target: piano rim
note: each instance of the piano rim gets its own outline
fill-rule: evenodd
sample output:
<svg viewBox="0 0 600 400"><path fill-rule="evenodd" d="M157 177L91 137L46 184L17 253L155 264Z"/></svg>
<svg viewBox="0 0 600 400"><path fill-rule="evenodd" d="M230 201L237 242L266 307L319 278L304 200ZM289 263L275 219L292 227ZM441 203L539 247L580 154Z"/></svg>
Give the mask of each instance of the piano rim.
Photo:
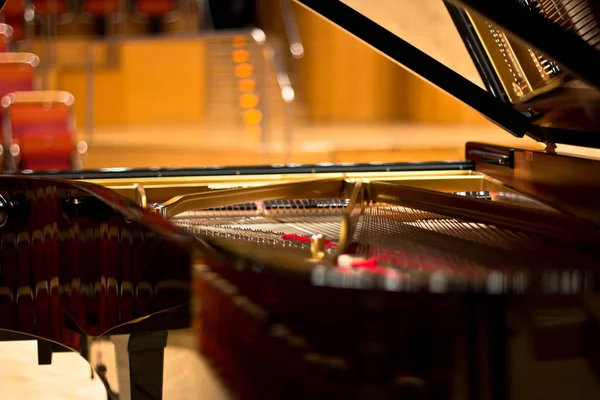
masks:
<svg viewBox="0 0 600 400"><path fill-rule="evenodd" d="M296 173L261 175L234 175L212 176L174 177L131 178L85 179L86 182L106 187L131 200L136 200L136 185L141 185L145 189L149 203L161 203L180 195L217 190L239 188L250 188L274 184L299 182L311 179L343 179L349 181L365 180L390 181L413 187L425 188L438 191L503 191L518 194L515 190L509 188L481 173L471 170L457 170L453 171L435 170L428 171L353 172L333 173Z"/></svg>

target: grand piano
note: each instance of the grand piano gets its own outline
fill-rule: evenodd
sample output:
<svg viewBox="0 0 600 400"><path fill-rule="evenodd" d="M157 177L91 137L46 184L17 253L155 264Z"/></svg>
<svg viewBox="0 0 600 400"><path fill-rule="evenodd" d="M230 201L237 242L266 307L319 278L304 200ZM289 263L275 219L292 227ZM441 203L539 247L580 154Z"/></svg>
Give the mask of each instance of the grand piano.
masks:
<svg viewBox="0 0 600 400"><path fill-rule="evenodd" d="M159 362L166 331L192 326L197 328L200 351L210 360L226 384L241 398L399 398L420 399L597 398L600 394L600 305L597 284L600 261L600 160L563 153L564 146L592 151L600 148L599 2L588 0L423 0L419 2L374 0L296 0L397 63L470 106L511 135L544 143L544 151L475 142L465 144L465 160L424 163L313 165L180 169L20 172L0 177L0 329L72 347L72 331L84 337L131 332L130 353L150 351ZM457 30L444 32L440 40L462 39L468 63L457 54L435 54L442 46L427 37L429 26L411 34L399 20L409 20L417 11L450 19ZM132 381L152 386L153 399L161 397L162 370L131 371ZM132 398L145 398L149 390L132 391Z"/></svg>

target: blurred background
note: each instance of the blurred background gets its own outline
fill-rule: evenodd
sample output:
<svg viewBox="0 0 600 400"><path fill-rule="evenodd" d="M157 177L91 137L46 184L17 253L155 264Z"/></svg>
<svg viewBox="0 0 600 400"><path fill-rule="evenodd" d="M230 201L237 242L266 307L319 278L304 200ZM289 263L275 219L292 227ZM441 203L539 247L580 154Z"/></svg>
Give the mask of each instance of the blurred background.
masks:
<svg viewBox="0 0 600 400"><path fill-rule="evenodd" d="M510 137L458 101L429 85L315 14L289 0L8 0L1 21L13 27L12 50L35 53L40 59L35 71L40 89L57 89L73 93L77 132L89 146L84 168L224 165L288 163L454 160L463 158L464 144L467 140L510 141ZM422 22L440 30L454 28L430 15ZM458 41L457 54L466 55L463 44Z"/></svg>

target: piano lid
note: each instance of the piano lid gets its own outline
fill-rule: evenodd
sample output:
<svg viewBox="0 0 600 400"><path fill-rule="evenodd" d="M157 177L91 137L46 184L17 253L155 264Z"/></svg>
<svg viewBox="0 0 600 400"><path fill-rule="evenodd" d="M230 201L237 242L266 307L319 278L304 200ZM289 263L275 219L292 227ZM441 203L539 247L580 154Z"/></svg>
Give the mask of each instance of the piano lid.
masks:
<svg viewBox="0 0 600 400"><path fill-rule="evenodd" d="M388 57L477 110L490 120L517 137L529 136L541 142L600 148L600 46L600 0L316 0L296 0L357 37Z"/></svg>

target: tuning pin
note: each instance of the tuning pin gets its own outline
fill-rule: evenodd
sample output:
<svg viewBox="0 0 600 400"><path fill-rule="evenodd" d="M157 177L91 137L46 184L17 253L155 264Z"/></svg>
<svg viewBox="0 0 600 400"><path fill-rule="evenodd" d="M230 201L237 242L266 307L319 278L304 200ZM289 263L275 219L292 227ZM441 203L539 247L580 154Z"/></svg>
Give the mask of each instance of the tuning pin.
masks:
<svg viewBox="0 0 600 400"><path fill-rule="evenodd" d="M321 259L324 257L325 253L325 240L322 234L317 234L312 236L311 235L310 244L311 254L313 258L317 259Z"/></svg>

